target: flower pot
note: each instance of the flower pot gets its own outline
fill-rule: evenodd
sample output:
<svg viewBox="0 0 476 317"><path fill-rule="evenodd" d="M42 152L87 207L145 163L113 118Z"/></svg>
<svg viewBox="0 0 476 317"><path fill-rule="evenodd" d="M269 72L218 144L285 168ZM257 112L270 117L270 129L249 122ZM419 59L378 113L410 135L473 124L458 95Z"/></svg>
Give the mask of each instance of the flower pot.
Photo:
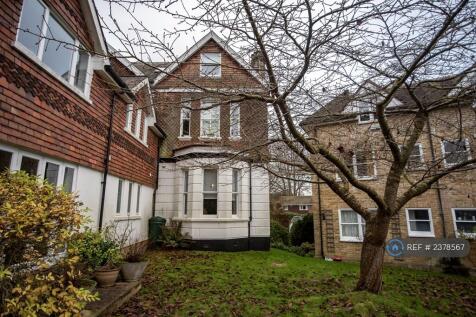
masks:
<svg viewBox="0 0 476 317"><path fill-rule="evenodd" d="M110 287L114 285L118 277L120 269L111 269L109 270L97 270L94 272L94 276L98 283L99 287Z"/></svg>
<svg viewBox="0 0 476 317"><path fill-rule="evenodd" d="M148 261L144 261L142 262L126 262L121 265L121 272L123 277L126 282L136 281L140 279L141 278L148 263Z"/></svg>

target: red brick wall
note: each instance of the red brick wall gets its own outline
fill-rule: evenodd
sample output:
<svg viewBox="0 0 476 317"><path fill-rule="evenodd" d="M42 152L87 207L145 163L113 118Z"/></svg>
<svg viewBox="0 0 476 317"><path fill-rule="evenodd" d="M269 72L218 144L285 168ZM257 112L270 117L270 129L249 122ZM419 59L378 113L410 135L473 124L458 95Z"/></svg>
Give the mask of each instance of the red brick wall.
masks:
<svg viewBox="0 0 476 317"><path fill-rule="evenodd" d="M230 108L228 103L220 105L220 140L207 140L200 137L200 111L201 99L211 97L217 100L226 101L232 99L229 97L225 98L203 93L175 92L157 92L154 104L157 106L159 124L168 134L161 152L163 157L171 156L174 150L193 145L219 146L239 150L255 148L258 144L264 144L267 139L267 108L265 104L257 101L246 101L240 102L240 123L241 127L240 134L241 140L230 140L229 135L230 125ZM181 78L191 81L204 87L223 88L230 88L245 87L253 89L263 89L258 81L243 68L228 54L212 40L211 40L193 55L168 77L159 82L153 89L184 88L189 86ZM200 77L200 52L221 52L221 78L213 79ZM180 131L180 102L183 98L192 99L192 109L191 121L191 140L182 140L178 138Z"/></svg>
<svg viewBox="0 0 476 317"><path fill-rule="evenodd" d="M15 39L17 26L21 9L21 3L8 0L0 0L1 7L0 16L5 23L0 23L0 142L19 146L101 171L103 166L110 105L112 94L111 86L94 72L90 96L91 104L80 97L43 69L12 46ZM150 186L154 185L156 167L157 139L153 133L148 134L149 146L147 147L123 130L125 123L125 102L116 97L116 112L114 122L114 135L111 156L111 174L122 177ZM58 12L85 45L92 47L78 1L57 0L51 2L51 8Z"/></svg>

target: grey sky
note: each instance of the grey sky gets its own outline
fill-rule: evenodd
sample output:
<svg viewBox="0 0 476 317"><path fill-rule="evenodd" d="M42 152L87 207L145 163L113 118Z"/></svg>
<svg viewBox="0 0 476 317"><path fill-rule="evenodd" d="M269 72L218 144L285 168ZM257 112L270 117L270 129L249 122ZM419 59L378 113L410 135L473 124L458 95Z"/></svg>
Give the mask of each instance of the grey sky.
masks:
<svg viewBox="0 0 476 317"><path fill-rule="evenodd" d="M106 0L95 0L97 8L99 14L106 22L110 26L114 25L109 16L110 10L112 10L112 14L116 20L118 25L122 30L127 31L130 36L135 36L131 29L131 25L137 25L131 15L131 13L136 17L140 17L140 20L147 28L160 36L162 36L166 30L172 30L176 27L178 21L169 15L158 12L141 4L135 5L129 9L130 14L122 7L116 4L111 4ZM187 34L182 33L179 40L175 41L173 46L176 56L180 55L188 48L205 35L207 30L199 29ZM104 30L106 40L114 47L120 49L121 44L117 39L106 30ZM164 59L157 55L152 56L153 61L159 61ZM183 10L182 7L177 5L172 10Z"/></svg>

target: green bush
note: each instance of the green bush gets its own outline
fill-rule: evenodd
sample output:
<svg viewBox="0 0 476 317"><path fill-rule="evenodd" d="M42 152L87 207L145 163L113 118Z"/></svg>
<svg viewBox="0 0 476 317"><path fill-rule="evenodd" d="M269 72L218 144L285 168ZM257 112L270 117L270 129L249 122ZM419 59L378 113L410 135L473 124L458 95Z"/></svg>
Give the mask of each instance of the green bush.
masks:
<svg viewBox="0 0 476 317"><path fill-rule="evenodd" d="M45 316L78 315L87 302L98 298L87 290L75 286L75 281L81 277L78 267L78 257L64 248L70 244L74 235L78 233L85 220L81 206L73 194L67 193L34 176L21 172L7 172L0 173L0 312L3 312L2 316Z"/></svg>
<svg viewBox="0 0 476 317"><path fill-rule="evenodd" d="M271 244L274 245L278 243L283 243L281 244L288 245L289 243L289 234L287 229L278 222L273 220L271 222L270 234Z"/></svg>
<svg viewBox="0 0 476 317"><path fill-rule="evenodd" d="M162 226L162 231L161 236L159 240L159 244L164 247L173 249L180 248L186 248L189 246L189 242L191 238L188 233L183 234L181 228L182 230L182 221L177 221L171 220L168 226Z"/></svg>
<svg viewBox="0 0 476 317"><path fill-rule="evenodd" d="M83 264L88 268L94 269L107 268L115 268L121 260L121 251L120 246L109 231L114 229L112 228L106 228L102 231L94 231L90 229L87 229L83 232L77 235L76 238L71 244L71 248L74 249L75 254L79 256L82 264Z"/></svg>
<svg viewBox="0 0 476 317"><path fill-rule="evenodd" d="M308 214L303 217L303 219L294 223L291 228L290 237L290 242L292 246L301 246L305 242L314 243L314 229L313 218L312 214Z"/></svg>

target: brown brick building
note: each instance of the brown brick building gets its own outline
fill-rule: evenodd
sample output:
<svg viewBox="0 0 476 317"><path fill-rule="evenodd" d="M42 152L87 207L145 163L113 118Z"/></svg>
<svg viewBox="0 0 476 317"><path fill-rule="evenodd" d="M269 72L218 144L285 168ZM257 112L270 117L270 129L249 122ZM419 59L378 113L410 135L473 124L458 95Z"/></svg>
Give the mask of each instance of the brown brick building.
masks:
<svg viewBox="0 0 476 317"><path fill-rule="evenodd" d="M368 97L381 95L384 91L374 83L367 82L354 93L343 93L301 123L306 131L328 147L335 154L344 159L357 178L382 193L390 164L388 160L390 155L373 114L371 103L364 100ZM409 201L397 216L392 219L387 239L397 237L417 237L432 238L455 237L460 230L470 235L476 235L476 172L472 165L467 168L447 176L425 193ZM421 179L429 170L443 168L474 157L476 146L476 118L473 98L456 101L431 113L429 120L409 159L401 190L409 187L414 182ZM363 218L352 210L324 183L313 186L313 194L316 210L314 219L315 227L316 255L322 254L327 257L339 256L346 260L359 260L365 225ZM397 141L403 144L412 115L408 112L393 110L414 109L415 105L407 90L401 88L390 103L387 118ZM422 85L415 89L418 99L429 105L448 99L456 93L455 84L467 85L466 80L460 81L447 80L433 85ZM410 258L396 259L386 255L385 260L389 262L430 265L436 264L437 258ZM361 201L366 202L368 210L377 207L365 194L350 185L350 191ZM466 259L467 264L476 266L474 255L472 260ZM340 180L339 175L335 173L336 180Z"/></svg>
<svg viewBox="0 0 476 317"><path fill-rule="evenodd" d="M0 169L25 170L69 191L77 192L81 201L89 208L93 227L114 222L130 221L142 238L147 232L147 220L152 214L152 197L156 186L158 149L160 132L155 123L156 119L152 106L148 80L141 72L121 57L112 57L103 37L95 7L92 0L27 0L21 1L1 0L0 53Z"/></svg>

